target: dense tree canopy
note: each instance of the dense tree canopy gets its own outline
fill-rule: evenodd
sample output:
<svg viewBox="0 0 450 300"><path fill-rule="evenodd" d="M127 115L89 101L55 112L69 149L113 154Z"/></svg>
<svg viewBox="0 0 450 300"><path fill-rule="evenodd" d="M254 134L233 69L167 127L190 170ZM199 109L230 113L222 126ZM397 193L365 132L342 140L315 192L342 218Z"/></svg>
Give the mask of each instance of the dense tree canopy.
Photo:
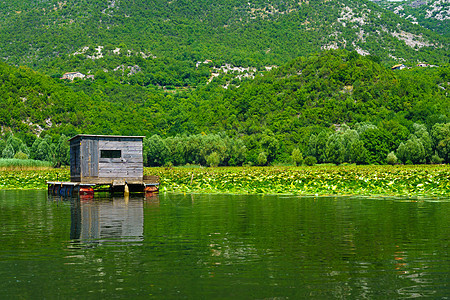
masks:
<svg viewBox="0 0 450 300"><path fill-rule="evenodd" d="M319 163L385 163L390 152L402 163L448 162L449 121L450 102L448 96L449 68L445 66L437 68L414 68L410 70L391 71L370 58L346 51L327 51L306 57L302 57L253 79L229 83L226 89L220 76L210 83L194 90L168 91L138 85L118 83L106 73L101 79L67 82L42 75L26 68L16 68L0 63L2 106L0 124L4 130L0 148L2 157L12 157L20 152L31 158L53 161L57 164L64 164L68 161L63 134L67 137L80 133L101 134L146 135L146 160L148 165L180 164L227 165L255 164L261 165L293 161L295 148L295 161L300 161L299 154L312 157Z"/></svg>
<svg viewBox="0 0 450 300"><path fill-rule="evenodd" d="M85 0L50 1L12 0L0 3L0 40L5 41L0 48L0 57L10 64L25 65L48 75L58 77L68 71L79 71L85 74L98 74L105 71L118 77L124 82L136 83L142 86L196 86L207 81L213 68L229 64L236 66L262 69L266 66L282 65L293 59L325 49L345 49L375 56L383 62L392 64L406 60L408 64L415 65L418 61L434 64L449 63L449 38L432 32L399 17L393 13L379 8L376 4L366 0L306 1L289 0L263 1L223 0L168 1L162 0L115 1Z"/></svg>

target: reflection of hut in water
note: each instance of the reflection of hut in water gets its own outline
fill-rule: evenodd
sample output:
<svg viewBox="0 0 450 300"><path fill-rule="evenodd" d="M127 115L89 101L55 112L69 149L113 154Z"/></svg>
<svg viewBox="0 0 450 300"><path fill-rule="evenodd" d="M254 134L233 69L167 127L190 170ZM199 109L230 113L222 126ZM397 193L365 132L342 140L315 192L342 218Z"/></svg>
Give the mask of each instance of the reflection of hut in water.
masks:
<svg viewBox="0 0 450 300"><path fill-rule="evenodd" d="M144 222L143 209L143 199L131 199L127 202L122 196L117 198L107 199L99 201L90 200L86 201L78 201L76 200L72 202L71 219L71 239L78 239L84 242L93 242L101 243L107 241L114 241L119 240L128 242L131 241L143 241L143 226Z"/></svg>

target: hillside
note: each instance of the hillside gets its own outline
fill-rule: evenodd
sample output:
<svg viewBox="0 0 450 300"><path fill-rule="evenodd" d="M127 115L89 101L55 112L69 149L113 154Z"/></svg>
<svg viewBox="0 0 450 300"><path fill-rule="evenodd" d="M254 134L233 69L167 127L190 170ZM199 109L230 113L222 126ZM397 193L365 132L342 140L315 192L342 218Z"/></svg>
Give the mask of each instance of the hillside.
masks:
<svg viewBox="0 0 450 300"><path fill-rule="evenodd" d="M113 74L123 83L137 82L143 86L196 86L206 83L210 78L210 72L227 64L238 67L251 67L263 72L274 65L280 66L295 58L328 49L344 48L365 55L378 56L386 65L405 61L411 65L421 62L440 64L448 62L449 45L448 39L402 19L393 13L382 9L368 1L343 0L333 1L316 0L310 1L244 1L240 0L190 1L137 0L133 1L108 0L79 1L69 0L62 2L54 0L44 1L0 1L0 40L5 41L0 47L0 57L9 64L25 65L57 78L67 71L80 71L86 74L105 72Z"/></svg>
<svg viewBox="0 0 450 300"><path fill-rule="evenodd" d="M79 126L83 126L87 122L85 113L90 105L90 98L82 94L77 94L70 89L61 85L51 78L42 75L27 68L22 67L18 68L7 65L4 63L0 63L0 123L3 135L9 127L14 132L20 132L31 133L35 135L39 135L44 131L55 129L68 127L73 129Z"/></svg>
<svg viewBox="0 0 450 300"><path fill-rule="evenodd" d="M425 28L427 28L447 37L448 39L450 36L450 2L443 0L407 0L399 1L377 0L372 0L374 2L382 7L392 11L401 17L415 24L418 24Z"/></svg>
<svg viewBox="0 0 450 300"><path fill-rule="evenodd" d="M48 134L55 135L64 134L68 136L88 132L95 134L118 134L131 135L136 134L147 135L155 133L154 124L158 124L159 118L155 120L154 116L157 112L148 107L152 101L164 102L159 99L173 99L170 95L159 94L155 91L145 90L138 86L121 85L117 82L107 82L107 79L100 79L95 82L83 81L69 83L46 76L24 67L16 68L0 62L0 120L1 134L11 131L30 137ZM173 105L172 101L166 100L167 104Z"/></svg>
<svg viewBox="0 0 450 300"><path fill-rule="evenodd" d="M383 150L367 147L373 157L358 162L383 163L389 151L395 151L401 144L409 141L410 135L418 130L432 132L437 125L450 124L450 102L448 92L450 85L450 68L446 66L431 68L416 68L393 71L378 63L375 58L361 56L355 52L333 50L298 58L281 67L259 75L254 79L232 79L224 75L215 78L208 84L191 91L167 92L153 88L144 88L137 84L122 85L106 73L94 81L80 80L70 83L39 74L27 68L16 68L0 63L1 94L0 123L3 134L10 131L17 133L20 138L32 140L38 135L51 135L57 140L60 134L71 136L78 133L160 136L169 140L175 148L165 151L172 154L191 145L198 145L200 139L210 146L225 143L227 135L241 149L246 149L247 156L240 156L239 161L257 163L260 153L266 153L266 162L287 161L294 148L299 148L305 154L309 152L311 138L326 131L325 137L353 128L361 133L371 128L373 136L367 137L363 143L382 140L386 142ZM445 128L443 133L436 133L436 141L450 140ZM171 161L179 163L206 161L206 157L189 161L185 158ZM427 157L416 161L430 161L434 149L430 146ZM446 141L440 155L448 160ZM324 158L317 157L318 161L327 162Z"/></svg>
<svg viewBox="0 0 450 300"><path fill-rule="evenodd" d="M376 124L388 120L396 120L410 126L415 122L425 123L430 127L437 122L447 122L450 115L450 102L448 93L450 78L449 67L433 68L424 68L416 67L409 70L393 71L355 52L337 51L328 51L306 57L299 58L254 80L232 85L225 91L221 93L223 81L217 80L217 94L212 93L210 87L200 90L191 97L193 105L190 112L196 116L189 120L202 130L226 130L246 135L263 132L268 129L276 134L284 135L288 141L292 139L298 142L302 137L304 128L320 127L324 128L345 123L349 125L367 121Z"/></svg>

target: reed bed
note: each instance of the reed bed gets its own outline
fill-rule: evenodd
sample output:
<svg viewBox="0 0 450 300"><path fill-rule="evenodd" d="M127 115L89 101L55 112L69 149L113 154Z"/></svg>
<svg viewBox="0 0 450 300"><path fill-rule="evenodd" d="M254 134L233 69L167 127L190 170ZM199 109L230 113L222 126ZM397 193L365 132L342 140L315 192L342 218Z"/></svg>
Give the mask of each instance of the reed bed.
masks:
<svg viewBox="0 0 450 300"><path fill-rule="evenodd" d="M52 169L52 166L53 167L51 162L35 160L27 159L0 159L0 171L17 170L35 170Z"/></svg>

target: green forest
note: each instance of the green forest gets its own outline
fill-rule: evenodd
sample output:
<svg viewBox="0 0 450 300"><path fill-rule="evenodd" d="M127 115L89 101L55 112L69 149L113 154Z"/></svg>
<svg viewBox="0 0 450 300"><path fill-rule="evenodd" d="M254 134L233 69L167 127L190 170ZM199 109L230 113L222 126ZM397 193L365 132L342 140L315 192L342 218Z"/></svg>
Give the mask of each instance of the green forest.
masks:
<svg viewBox="0 0 450 300"><path fill-rule="evenodd" d="M239 0L193 1L176 0L172 1L155 0L117 1L77 1L73 0L23 1L0 2L0 40L5 41L0 48L0 57L9 64L28 66L45 74L57 77L71 71L94 74L100 71L121 74L116 68L138 66L143 71L134 79L130 76L122 76L121 80L133 80L157 86L198 86L210 70L206 67L197 69L195 63L211 60L213 65L218 67L226 63L244 67L251 66L262 70L265 66L282 65L293 59L323 50L341 48L377 56L386 64L393 64L404 60L413 64L420 62L440 64L449 62L449 48L448 37L414 24L366 0L312 1L277 0L268 2L260 0L251 2Z"/></svg>
<svg viewBox="0 0 450 300"><path fill-rule="evenodd" d="M145 135L145 162L147 166L194 165L222 166L345 163L368 164L449 163L449 42L447 35L412 23L370 1L361 0L315 1L254 1L230 0L208 1L161 0L115 1L18 1L0 2L0 87L0 157L7 159L31 159L51 162L55 166L68 164L67 139L77 134ZM81 72L83 78L61 79L66 72ZM403 70L391 70L394 64L405 65Z"/></svg>
<svg viewBox="0 0 450 300"><path fill-rule="evenodd" d="M2 115L0 120L4 133L0 145L0 152L3 158L22 157L52 161L57 165L68 164L67 138L79 133L102 134L145 135L145 162L150 166L196 164L218 166L287 164L344 163L369 164L403 163L408 164L449 162L450 130L448 89L450 78L450 67L423 68L419 67L394 71L382 65L376 57L364 57L353 51L337 50L323 52L296 59L281 67L257 76L255 79L231 80L225 74L194 90L165 90L142 86L138 83L122 84L115 82L115 78L106 73L94 80L77 80L70 82L39 74L27 68L16 68L1 63ZM222 88L228 81L228 88Z"/></svg>

